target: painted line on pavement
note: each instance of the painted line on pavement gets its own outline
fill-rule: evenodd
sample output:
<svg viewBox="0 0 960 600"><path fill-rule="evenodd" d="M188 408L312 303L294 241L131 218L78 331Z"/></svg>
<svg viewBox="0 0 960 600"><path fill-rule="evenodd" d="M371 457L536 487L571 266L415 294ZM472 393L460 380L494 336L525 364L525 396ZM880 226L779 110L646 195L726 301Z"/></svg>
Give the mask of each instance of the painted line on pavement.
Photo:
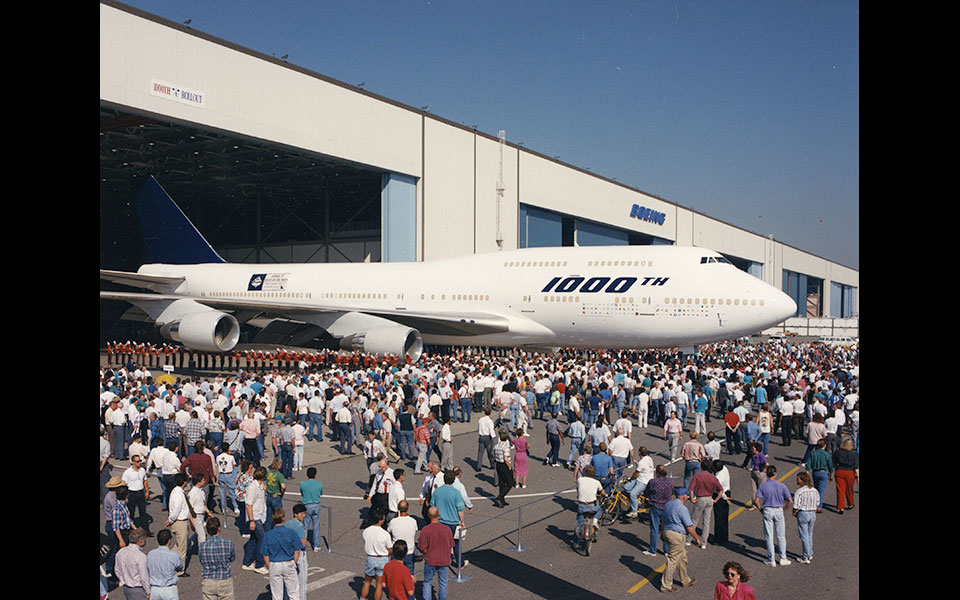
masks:
<svg viewBox="0 0 960 600"><path fill-rule="evenodd" d="M308 593L328 585L354 576L354 573L347 571L341 571L314 581L307 584L307 591Z"/></svg>

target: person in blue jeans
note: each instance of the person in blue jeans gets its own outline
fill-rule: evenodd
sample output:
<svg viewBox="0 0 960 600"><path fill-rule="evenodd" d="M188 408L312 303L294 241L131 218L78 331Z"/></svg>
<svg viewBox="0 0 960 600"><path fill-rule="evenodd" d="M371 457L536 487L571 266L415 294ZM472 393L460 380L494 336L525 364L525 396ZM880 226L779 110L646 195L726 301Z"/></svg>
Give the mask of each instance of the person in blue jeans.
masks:
<svg viewBox="0 0 960 600"><path fill-rule="evenodd" d="M472 408L471 404L472 400L472 396L465 393L460 396L459 401L459 418L460 422L471 422L471 412Z"/></svg>
<svg viewBox="0 0 960 600"><path fill-rule="evenodd" d="M454 546L453 535L449 527L440 523L440 514L437 507L431 507L428 512L430 523L421 530L419 544L424 557L424 575L422 591L424 598L432 598L432 592L434 577L438 578L438 600L446 600L451 552Z"/></svg>
<svg viewBox="0 0 960 600"><path fill-rule="evenodd" d="M248 526L250 530L250 537L244 546L244 554L242 564L243 570L253 570L261 574L268 574L265 564L262 550L265 531L264 526L267 516L267 506L264 488L267 472L266 467L258 467L254 472L254 481L248 487L245 498L245 508L248 519Z"/></svg>
<svg viewBox="0 0 960 600"><path fill-rule="evenodd" d="M312 542L314 551L320 551L320 546L322 537L320 531L321 504L323 493L323 487L322 483L316 480L317 471L316 467L309 467L307 470L307 480L300 483L300 487L301 499L306 508L306 516L304 520L304 524L308 532L312 530Z"/></svg>
<svg viewBox="0 0 960 600"><path fill-rule="evenodd" d="M667 477L668 473L665 465L657 465L655 472L655 477L648 482L646 493L650 507L651 527L649 549L643 552L647 556L655 556L657 552L657 545L661 538L660 529L665 505L674 497L674 485ZM663 543L663 553L667 554L668 549L665 539Z"/></svg>

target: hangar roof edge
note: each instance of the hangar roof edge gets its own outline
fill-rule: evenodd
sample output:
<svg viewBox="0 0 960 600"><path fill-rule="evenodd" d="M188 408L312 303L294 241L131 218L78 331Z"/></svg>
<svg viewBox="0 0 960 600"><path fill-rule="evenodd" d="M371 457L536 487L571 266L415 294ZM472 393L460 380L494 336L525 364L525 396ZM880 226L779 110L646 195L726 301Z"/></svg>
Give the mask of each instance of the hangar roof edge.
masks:
<svg viewBox="0 0 960 600"><path fill-rule="evenodd" d="M236 51L274 64L375 99L448 125L494 141L499 141L498 137L428 112L306 68L206 33L115 0L100 0L100 4L122 11L201 39L232 49ZM761 234L727 222L692 208L645 191L591 171L559 160L553 157L513 142L506 141L504 143L520 152L524 152L628 190L640 193L655 199L753 235L770 238ZM782 245L859 273L859 270L778 240L772 239Z"/></svg>

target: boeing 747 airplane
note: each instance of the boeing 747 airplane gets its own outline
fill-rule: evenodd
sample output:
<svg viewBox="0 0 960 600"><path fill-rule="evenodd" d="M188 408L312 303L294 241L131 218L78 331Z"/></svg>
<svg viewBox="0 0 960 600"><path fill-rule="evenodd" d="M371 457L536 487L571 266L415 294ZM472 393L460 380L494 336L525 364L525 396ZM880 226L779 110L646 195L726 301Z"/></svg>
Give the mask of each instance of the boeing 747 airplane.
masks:
<svg viewBox="0 0 960 600"><path fill-rule="evenodd" d="M225 352L238 344L241 322L262 328L255 342L307 345L316 337L333 337L341 348L404 356L417 361L425 344L519 347L537 349L561 347L612 348L659 348L686 347L750 335L795 315L796 303L783 292L740 270L717 252L695 247L636 246L533 248L414 263L287 264L226 264L152 177L137 202L141 223L163 224L143 231L150 259L158 262L141 266L136 273L101 270L100 279L146 290L141 292L100 292L101 298L126 301L135 306L124 317L153 321L163 336L195 350Z"/></svg>

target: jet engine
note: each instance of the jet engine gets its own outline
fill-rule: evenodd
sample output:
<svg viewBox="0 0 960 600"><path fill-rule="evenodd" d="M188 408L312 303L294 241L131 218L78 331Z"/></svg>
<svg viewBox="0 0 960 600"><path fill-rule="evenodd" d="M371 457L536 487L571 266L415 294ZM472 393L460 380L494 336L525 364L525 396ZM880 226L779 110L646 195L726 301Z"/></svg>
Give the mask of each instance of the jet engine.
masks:
<svg viewBox="0 0 960 600"><path fill-rule="evenodd" d="M390 354L402 357L409 356L412 361L416 362L421 356L423 349L423 341L420 333L415 329L399 325L393 326L375 327L363 332L345 336L340 341L341 348L351 350L362 351L366 353L385 355Z"/></svg>
<svg viewBox="0 0 960 600"><path fill-rule="evenodd" d="M165 338L180 342L190 349L214 352L224 352L233 349L239 340L240 328L238 321L234 316L203 305L191 300L174 301L164 314L171 314L172 318L163 322L160 326L160 332Z"/></svg>

